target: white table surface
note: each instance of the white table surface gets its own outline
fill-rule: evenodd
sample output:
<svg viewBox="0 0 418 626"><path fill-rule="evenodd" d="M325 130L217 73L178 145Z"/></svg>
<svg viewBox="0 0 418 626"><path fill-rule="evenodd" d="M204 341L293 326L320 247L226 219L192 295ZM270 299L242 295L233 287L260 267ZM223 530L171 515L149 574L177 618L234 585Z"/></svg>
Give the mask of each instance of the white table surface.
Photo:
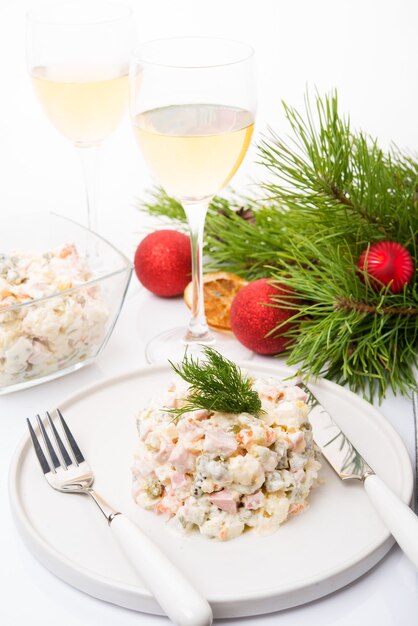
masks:
<svg viewBox="0 0 418 626"><path fill-rule="evenodd" d="M418 126L416 122L416 103L418 99L418 38L416 34L418 7L416 0L315 0L209 0L132 0L137 20L139 36L142 40L175 35L210 35L248 40L255 46L258 58L260 103L257 125L260 134L269 122L280 134L286 131L279 100L300 106L306 85L316 85L321 92L337 87L342 110L350 112L352 124L378 136L386 147L391 139L402 147L418 150ZM101 359L89 368L48 384L0 398L0 561L0 626L93 626L166 625L166 619L131 612L96 600L66 585L40 566L27 551L13 526L7 499L7 475L11 455L25 431L24 418L48 407L83 385L144 364L144 343L154 332L185 322L188 314L181 300L161 301L140 288L134 279L118 325ZM0 127L0 214L11 215L49 209L77 219L83 219L83 189L77 158L72 147L49 125L34 97L25 67L24 12L36 3L32 0L0 0L0 65L2 80ZM373 570L348 587L311 604L267 616L230 620L230 624L305 626L348 626L375 623L381 626L412 626L418 623L418 579L413 567L396 547ZM127 117L105 146L97 179L101 231L130 256L149 223L133 206L152 181L135 146ZM413 429L411 401L389 395L380 409L400 433L413 460ZM235 188L244 189L248 176L257 177L261 171L252 165L256 153L253 149L234 181Z"/></svg>

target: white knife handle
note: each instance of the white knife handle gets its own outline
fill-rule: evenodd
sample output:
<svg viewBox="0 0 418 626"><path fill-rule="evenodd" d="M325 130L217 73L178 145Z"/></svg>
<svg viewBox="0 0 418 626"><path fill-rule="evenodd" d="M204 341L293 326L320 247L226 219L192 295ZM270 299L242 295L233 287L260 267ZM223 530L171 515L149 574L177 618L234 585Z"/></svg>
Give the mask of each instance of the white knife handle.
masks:
<svg viewBox="0 0 418 626"><path fill-rule="evenodd" d="M147 587L151 591L163 610L173 623L179 626L211 626L213 617L211 609L207 601L203 598L183 575L159 549L138 527L122 514L117 514L110 523L110 527L119 544L126 556L143 580Z"/></svg>
<svg viewBox="0 0 418 626"><path fill-rule="evenodd" d="M373 474L366 477L364 484L367 493L374 506L385 524L399 545L406 555L415 565L418 569L418 518L410 508L403 502L399 498L378 476Z"/></svg>

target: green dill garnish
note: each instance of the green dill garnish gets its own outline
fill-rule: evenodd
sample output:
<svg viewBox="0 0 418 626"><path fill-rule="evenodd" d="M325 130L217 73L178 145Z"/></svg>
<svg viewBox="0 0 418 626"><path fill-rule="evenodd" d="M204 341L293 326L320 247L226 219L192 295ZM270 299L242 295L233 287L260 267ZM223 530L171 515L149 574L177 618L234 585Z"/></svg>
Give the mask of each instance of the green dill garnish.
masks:
<svg viewBox="0 0 418 626"><path fill-rule="evenodd" d="M186 401L182 407L166 410L174 415L174 419L178 419L185 413L199 409L237 414L245 412L254 415L261 413L261 402L257 392L251 389L251 379L243 374L237 365L224 357L214 349L206 346L202 349L205 360L200 361L186 354L180 364L176 366L170 361L171 366L178 375L190 384L189 392Z"/></svg>

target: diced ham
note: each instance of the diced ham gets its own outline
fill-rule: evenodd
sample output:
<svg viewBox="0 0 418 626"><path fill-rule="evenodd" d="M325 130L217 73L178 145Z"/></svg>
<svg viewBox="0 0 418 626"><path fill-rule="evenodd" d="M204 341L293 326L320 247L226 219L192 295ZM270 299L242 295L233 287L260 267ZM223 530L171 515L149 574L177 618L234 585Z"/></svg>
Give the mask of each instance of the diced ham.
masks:
<svg viewBox="0 0 418 626"><path fill-rule="evenodd" d="M174 472L171 476L171 483L173 490L178 489L186 485L187 483L186 477L184 473L178 472Z"/></svg>
<svg viewBox="0 0 418 626"><path fill-rule="evenodd" d="M185 449L181 443L177 443L171 453L168 460L179 472L192 471L195 466L195 459L194 455Z"/></svg>
<svg viewBox="0 0 418 626"><path fill-rule="evenodd" d="M189 497L184 500L184 509L186 514L189 514L191 511L195 502L195 498L191 497Z"/></svg>
<svg viewBox="0 0 418 626"><path fill-rule="evenodd" d="M251 510L255 510L262 507L264 503L265 497L261 491L258 491L255 493L244 496L242 500L246 509Z"/></svg>
<svg viewBox="0 0 418 626"><path fill-rule="evenodd" d="M299 400L305 402L307 402L306 401L308 397L305 391L304 391L298 386L290 386L285 389L284 395L286 400L290 401L295 400Z"/></svg>
<svg viewBox="0 0 418 626"><path fill-rule="evenodd" d="M212 452L222 456L229 456L234 453L238 446L237 442L233 436L220 429L211 429L206 431L203 450L207 452Z"/></svg>
<svg viewBox="0 0 418 626"><path fill-rule="evenodd" d="M208 499L220 509L225 511L231 514L237 514L237 504L234 495L231 491L225 489L220 491L211 493Z"/></svg>
<svg viewBox="0 0 418 626"><path fill-rule="evenodd" d="M154 455L154 459L159 463L161 464L166 462L169 458L172 452L174 447L172 444L167 443L162 445L159 451Z"/></svg>

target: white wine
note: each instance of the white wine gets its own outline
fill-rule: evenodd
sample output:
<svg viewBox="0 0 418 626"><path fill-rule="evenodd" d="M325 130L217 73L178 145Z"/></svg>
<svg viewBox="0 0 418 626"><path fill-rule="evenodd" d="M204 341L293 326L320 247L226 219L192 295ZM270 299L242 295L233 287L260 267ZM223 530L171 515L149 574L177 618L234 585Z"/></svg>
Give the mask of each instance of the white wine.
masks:
<svg viewBox="0 0 418 626"><path fill-rule="evenodd" d="M206 104L187 104L163 107L147 111L136 116L133 123L136 136L147 163L167 192L184 202L192 202L211 197L228 183L239 167L249 146L254 126L253 115L248 111L238 108L220 105Z"/></svg>
<svg viewBox="0 0 418 626"><path fill-rule="evenodd" d="M54 126L65 136L79 146L97 145L116 128L128 104L128 73L126 69L109 77L101 78L95 77L93 72L84 72L70 73L48 67L37 67L32 70L32 78L35 90L48 117Z"/></svg>

